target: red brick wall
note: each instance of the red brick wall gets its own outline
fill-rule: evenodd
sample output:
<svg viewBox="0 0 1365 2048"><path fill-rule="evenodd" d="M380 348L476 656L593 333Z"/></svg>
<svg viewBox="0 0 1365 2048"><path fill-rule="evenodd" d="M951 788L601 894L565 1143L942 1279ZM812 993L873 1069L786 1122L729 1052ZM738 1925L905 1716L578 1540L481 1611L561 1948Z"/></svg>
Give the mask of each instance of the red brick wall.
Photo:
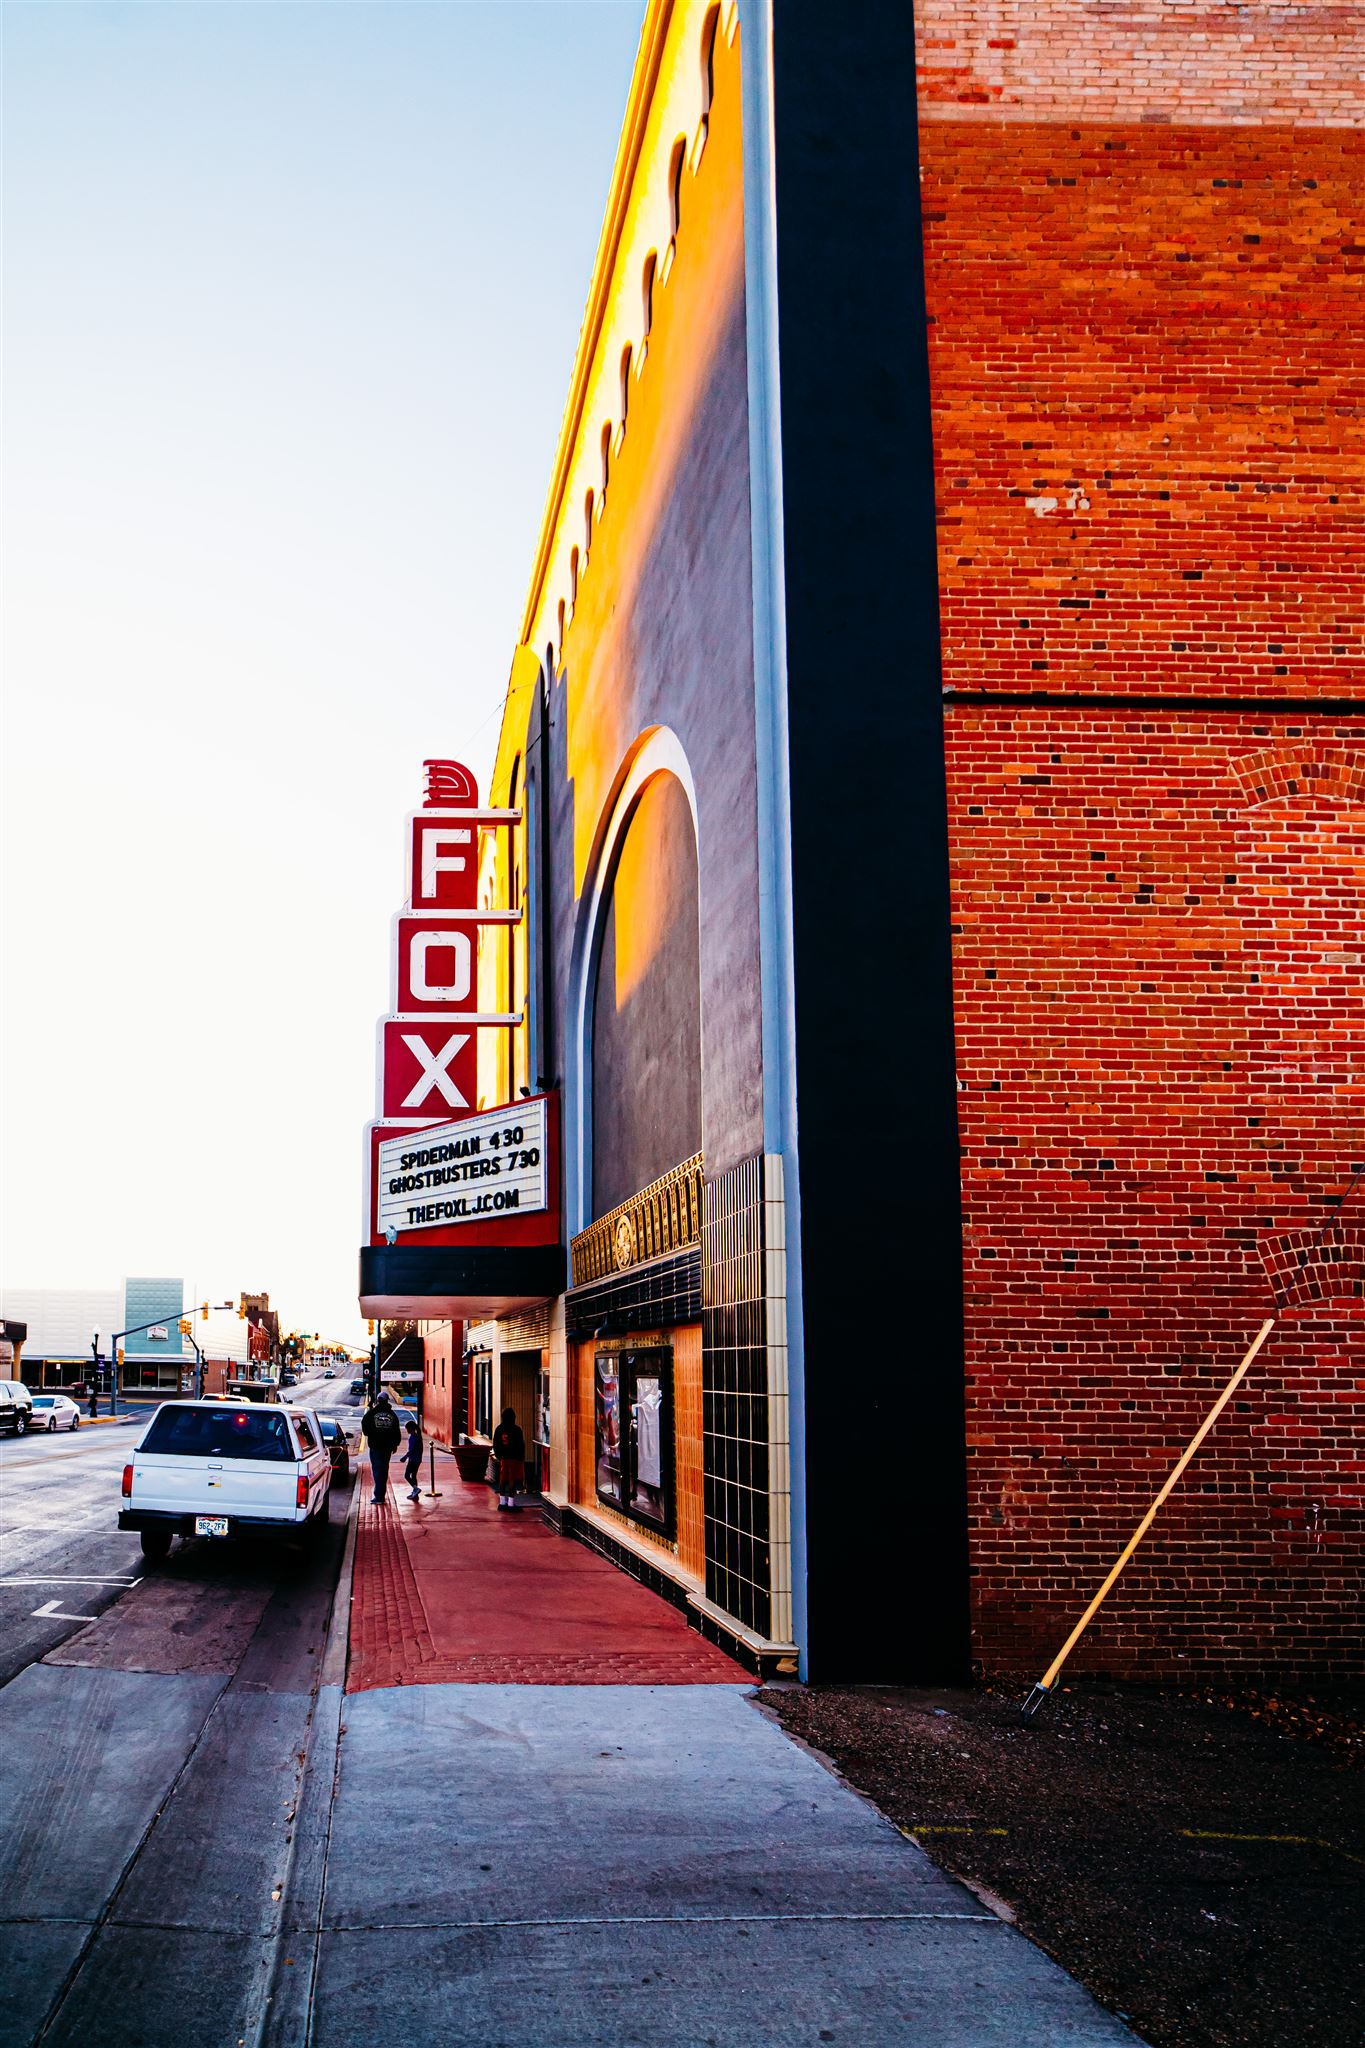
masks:
<svg viewBox="0 0 1365 2048"><path fill-rule="evenodd" d="M1343 694L1359 680L1364 644L1359 566L1365 546L1365 353L1358 344L1364 309L1363 140L1342 131L928 123L922 139L936 446L942 492L941 584L947 683L960 689L1163 689Z"/></svg>
<svg viewBox="0 0 1365 2048"><path fill-rule="evenodd" d="M950 713L949 760L955 845L956 991L967 1248L969 1454L979 1656L990 1669L1027 1669L1047 1661L1276 1299L1276 1283L1288 1274L1291 1301L1269 1348L1077 1656L1077 1666L1148 1676L1312 1664L1315 1676L1359 1667L1365 1451L1357 1429L1365 1397L1365 1326L1361 1320L1365 1202L1342 1250L1301 1270L1294 1260L1365 1151L1360 1069L1360 902L1365 873L1365 719L1332 722L1311 741L1297 721L1233 715L1190 717L966 707ZM1267 751L1298 771L1271 781Z"/></svg>
<svg viewBox="0 0 1365 2048"><path fill-rule="evenodd" d="M1134 5L1097 11L1070 0L925 0L921 25L921 115L953 842L957 1021L967 1240L968 1410L976 1649L986 1670L1038 1674L1278 1296L1287 1304L1270 1346L1074 1659L1074 1667L1150 1678L1359 1673L1365 1453L1356 1422L1365 1401L1364 1218L1302 1267L1299 1260L1365 1150L1361 921L1365 858L1365 720L1330 707L1365 698L1361 155L1359 9ZM1321 716L1274 706L1282 699L1318 699Z"/></svg>

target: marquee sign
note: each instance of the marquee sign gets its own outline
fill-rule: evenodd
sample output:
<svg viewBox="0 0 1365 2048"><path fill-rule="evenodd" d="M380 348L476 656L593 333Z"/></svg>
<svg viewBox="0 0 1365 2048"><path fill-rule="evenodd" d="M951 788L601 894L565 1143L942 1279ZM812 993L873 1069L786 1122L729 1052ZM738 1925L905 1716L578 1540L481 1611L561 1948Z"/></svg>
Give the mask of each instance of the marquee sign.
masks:
<svg viewBox="0 0 1365 2048"><path fill-rule="evenodd" d="M485 927L516 925L521 912L478 906L480 829L517 823L519 812L480 809L475 779L461 763L443 761L427 761L427 803L407 817L405 837L407 898L392 922L391 1013L379 1023L376 1115L406 1121L435 1120L476 1106L478 1034L482 1027L516 1025L518 1015L479 1012L478 1001L479 936Z"/></svg>
<svg viewBox="0 0 1365 2048"><path fill-rule="evenodd" d="M480 867L488 833L519 823L519 811L480 808L475 779L459 762L428 762L427 802L405 821L406 900L392 922L391 1012L378 1025L376 1119L366 1131L363 1244L394 1259L442 1247L499 1257L510 1248L558 1246L558 1106L555 1098L537 1094L493 1110L478 1108L478 1050L481 1031L514 1027L522 1016L479 1009L479 953L492 928L507 933L521 920L521 909L495 908L479 901Z"/></svg>
<svg viewBox="0 0 1365 2048"><path fill-rule="evenodd" d="M545 1098L539 1096L437 1126L407 1132L379 1140L375 1209L378 1231L386 1237L439 1225L483 1222L498 1216L544 1211L548 1205L548 1130Z"/></svg>
<svg viewBox="0 0 1365 2048"><path fill-rule="evenodd" d="M363 1241L371 1246L500 1246L558 1244L559 1132L558 1101L555 1095L537 1095L495 1108L434 1121L409 1117L375 1120L366 1129Z"/></svg>

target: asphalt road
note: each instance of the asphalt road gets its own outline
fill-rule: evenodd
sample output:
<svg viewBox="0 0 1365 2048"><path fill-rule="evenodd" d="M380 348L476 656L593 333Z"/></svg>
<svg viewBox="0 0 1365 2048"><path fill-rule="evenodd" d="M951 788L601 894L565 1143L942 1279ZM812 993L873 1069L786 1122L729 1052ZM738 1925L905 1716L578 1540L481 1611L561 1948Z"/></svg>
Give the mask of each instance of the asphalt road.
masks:
<svg viewBox="0 0 1365 2048"><path fill-rule="evenodd" d="M0 1690L0 2048L368 2048L396 2033L413 2048L601 2048L606 2042L749 2048L754 2041L992 2048L1119 2048L1134 2038L980 1900L960 1888L750 1704L747 1685L397 1685L345 1694L349 1572L339 1574L353 1489L333 1486L324 1540L293 1548L186 1540ZM105 1554L119 1466L139 1434L135 1427L15 1450L9 1539L48 1566L64 1541L80 1563ZM355 1417L324 1385L298 1389L302 1402ZM57 1488L69 1528L51 1530Z"/></svg>
<svg viewBox="0 0 1365 2048"><path fill-rule="evenodd" d="M142 2048L165 2041L222 2044L261 2036L282 1933L279 1904L295 1860L295 1829L352 1489L333 1483L327 1540L306 1547L178 1541L164 1567L148 1568L136 1537L118 1534L119 1477L147 1417L129 1424L18 1440L0 1447L0 1827L0 1950L25 1958L23 1968L0 1974L0 2048L27 2048L40 2037L53 2048ZM300 1404L355 1417L356 1406L329 1381L298 1388Z"/></svg>
<svg viewBox="0 0 1365 2048"><path fill-rule="evenodd" d="M0 1442L0 1686L99 1615L142 1575L144 1564L137 1536L117 1531L121 1470L141 1432L142 1419L133 1424L111 1424L70 1433L34 1433Z"/></svg>
<svg viewBox="0 0 1365 2048"><path fill-rule="evenodd" d="M145 1566L137 1536L117 1530L121 1472L153 1411L140 1408L129 1420L55 1434L44 1432L0 1440L0 1687L95 1618L144 1576ZM326 1380L318 1373L290 1391L289 1401L343 1420L355 1455L361 1402L348 1394L348 1379Z"/></svg>

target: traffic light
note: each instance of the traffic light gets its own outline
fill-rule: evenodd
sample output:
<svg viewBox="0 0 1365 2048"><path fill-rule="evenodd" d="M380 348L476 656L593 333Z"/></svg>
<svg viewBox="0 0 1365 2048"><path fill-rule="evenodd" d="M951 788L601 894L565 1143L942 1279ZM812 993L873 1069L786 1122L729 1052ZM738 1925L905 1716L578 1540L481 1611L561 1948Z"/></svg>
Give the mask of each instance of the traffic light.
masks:
<svg viewBox="0 0 1365 2048"><path fill-rule="evenodd" d="M367 1319L367 1334L373 1336L375 1332L375 1323L374 1319Z"/></svg>
<svg viewBox="0 0 1365 2048"><path fill-rule="evenodd" d="M207 1321L209 1313L209 1304L205 1301L200 1306L201 1319Z"/></svg>
<svg viewBox="0 0 1365 2048"><path fill-rule="evenodd" d="M247 1312L244 1306L239 1306L237 1313L239 1320L245 1320L246 1318Z"/></svg>
<svg viewBox="0 0 1365 2048"><path fill-rule="evenodd" d="M116 1352L116 1361L119 1366L123 1366L125 1355L124 1347L119 1346Z"/></svg>
<svg viewBox="0 0 1365 2048"><path fill-rule="evenodd" d="M182 1318L179 1322L179 1331L182 1336L189 1336L192 1331L192 1319Z"/></svg>

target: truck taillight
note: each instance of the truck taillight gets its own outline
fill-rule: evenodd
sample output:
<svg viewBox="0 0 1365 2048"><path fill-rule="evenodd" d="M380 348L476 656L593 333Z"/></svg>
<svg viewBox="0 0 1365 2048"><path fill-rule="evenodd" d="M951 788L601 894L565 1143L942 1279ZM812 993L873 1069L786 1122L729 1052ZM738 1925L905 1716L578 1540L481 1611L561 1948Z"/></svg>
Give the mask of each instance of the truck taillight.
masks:
<svg viewBox="0 0 1365 2048"><path fill-rule="evenodd" d="M296 1502L299 1507L306 1508L308 1504L309 1494L309 1480L306 1473L300 1473L297 1480Z"/></svg>
<svg viewBox="0 0 1365 2048"><path fill-rule="evenodd" d="M123 1469L121 1490L123 1498L131 1498L134 1468L132 1464L127 1464Z"/></svg>

